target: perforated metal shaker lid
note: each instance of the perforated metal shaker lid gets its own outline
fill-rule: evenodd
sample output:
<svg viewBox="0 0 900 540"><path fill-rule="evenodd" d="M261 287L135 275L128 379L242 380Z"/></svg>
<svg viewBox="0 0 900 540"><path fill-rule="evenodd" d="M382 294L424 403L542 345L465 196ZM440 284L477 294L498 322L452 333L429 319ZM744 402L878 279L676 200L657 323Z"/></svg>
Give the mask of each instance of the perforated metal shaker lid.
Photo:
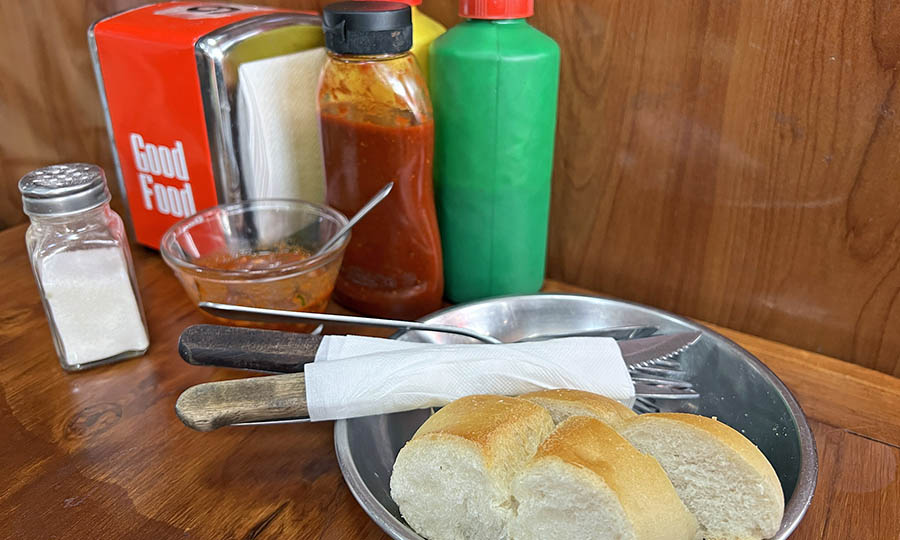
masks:
<svg viewBox="0 0 900 540"><path fill-rule="evenodd" d="M49 166L30 172L21 178L18 184L19 189L22 194L24 212L30 216L43 216L69 214L86 210L102 205L110 200L110 194L107 187L104 171L97 165L81 163L69 163Z"/></svg>

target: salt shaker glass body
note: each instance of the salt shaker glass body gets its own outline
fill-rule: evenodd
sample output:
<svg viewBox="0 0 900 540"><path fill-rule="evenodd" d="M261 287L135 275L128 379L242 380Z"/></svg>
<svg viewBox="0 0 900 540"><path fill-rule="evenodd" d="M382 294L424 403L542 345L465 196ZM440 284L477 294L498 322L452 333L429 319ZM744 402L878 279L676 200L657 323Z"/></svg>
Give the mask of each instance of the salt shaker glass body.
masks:
<svg viewBox="0 0 900 540"><path fill-rule="evenodd" d="M109 206L110 196L102 169L95 165L77 163L51 166L28 173L19 182L24 210L32 222L26 233L26 244L60 363L64 369L75 371L144 354L149 346L148 333L133 268L127 237L122 220Z"/></svg>

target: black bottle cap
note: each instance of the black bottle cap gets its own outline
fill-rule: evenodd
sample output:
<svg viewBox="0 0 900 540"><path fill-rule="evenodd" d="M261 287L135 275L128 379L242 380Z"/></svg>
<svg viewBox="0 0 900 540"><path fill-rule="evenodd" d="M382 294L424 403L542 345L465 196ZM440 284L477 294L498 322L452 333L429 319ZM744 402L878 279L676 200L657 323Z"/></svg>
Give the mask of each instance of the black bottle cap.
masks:
<svg viewBox="0 0 900 540"><path fill-rule="evenodd" d="M404 53L412 47L412 30L411 11L409 5L397 2L373 1L344 1L325 6L323 13L323 26L327 49L339 54L375 55Z"/></svg>

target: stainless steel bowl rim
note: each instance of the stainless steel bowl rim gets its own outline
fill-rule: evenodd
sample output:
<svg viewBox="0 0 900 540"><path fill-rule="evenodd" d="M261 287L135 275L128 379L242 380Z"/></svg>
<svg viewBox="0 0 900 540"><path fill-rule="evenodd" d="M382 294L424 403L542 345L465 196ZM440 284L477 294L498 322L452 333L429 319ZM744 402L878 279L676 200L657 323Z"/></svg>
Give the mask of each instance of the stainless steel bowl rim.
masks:
<svg viewBox="0 0 900 540"><path fill-rule="evenodd" d="M777 389L786 402L797 425L801 452L800 472L791 498L787 501L781 528L771 540L786 540L799 524L810 506L817 482L818 470L818 458L815 440L805 414L791 391L766 365L735 342L709 328L684 317L656 308L637 303L599 296L564 293L539 293L535 295L515 295L496 297L452 306L439 310L418 320L428 322L449 312L493 302L538 296L564 299L574 297L605 300L631 306L645 310L713 336L722 343L733 348L770 383ZM349 445L346 420L335 421L334 434L336 456L345 481L354 497L374 522L395 540L423 540L418 534L386 510L370 491L362 479L354 462ZM395 339L406 332L402 331L390 336Z"/></svg>

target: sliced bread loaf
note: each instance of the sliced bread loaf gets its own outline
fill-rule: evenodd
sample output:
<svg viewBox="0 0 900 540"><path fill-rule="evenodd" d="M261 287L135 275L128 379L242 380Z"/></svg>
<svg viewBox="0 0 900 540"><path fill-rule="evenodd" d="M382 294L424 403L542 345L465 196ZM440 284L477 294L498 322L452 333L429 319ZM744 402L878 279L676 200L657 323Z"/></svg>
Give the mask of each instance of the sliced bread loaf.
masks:
<svg viewBox="0 0 900 540"><path fill-rule="evenodd" d="M696 415L676 413L643 414L626 422L619 432L641 451L654 457L662 466L684 503L698 519L705 540L757 540L773 536L779 529L784 509L784 498L781 486L774 470L760 450L737 431L714 419Z"/></svg>
<svg viewBox="0 0 900 540"><path fill-rule="evenodd" d="M513 477L534 453L540 443L553 429L552 419L546 410L526 400L499 396L476 395L462 398L450 403L428 419L399 453L394 465L391 481L391 495L407 522L421 535L431 540L502 540L507 538L507 524L515 510L508 490Z"/></svg>
<svg viewBox="0 0 900 540"><path fill-rule="evenodd" d="M510 538L516 540L576 539L581 540L694 540L697 532L697 522L681 501L662 469L654 459L641 453L609 426L594 418L575 416L561 423L540 446L535 456L513 482L512 491L518 509L509 526Z"/></svg>
<svg viewBox="0 0 900 540"><path fill-rule="evenodd" d="M626 420L638 416L632 410L615 400L600 395L585 391L566 389L551 389L525 394L518 397L534 402L549 411L554 423L558 424L572 416L586 416L598 419L617 429L623 425Z"/></svg>

